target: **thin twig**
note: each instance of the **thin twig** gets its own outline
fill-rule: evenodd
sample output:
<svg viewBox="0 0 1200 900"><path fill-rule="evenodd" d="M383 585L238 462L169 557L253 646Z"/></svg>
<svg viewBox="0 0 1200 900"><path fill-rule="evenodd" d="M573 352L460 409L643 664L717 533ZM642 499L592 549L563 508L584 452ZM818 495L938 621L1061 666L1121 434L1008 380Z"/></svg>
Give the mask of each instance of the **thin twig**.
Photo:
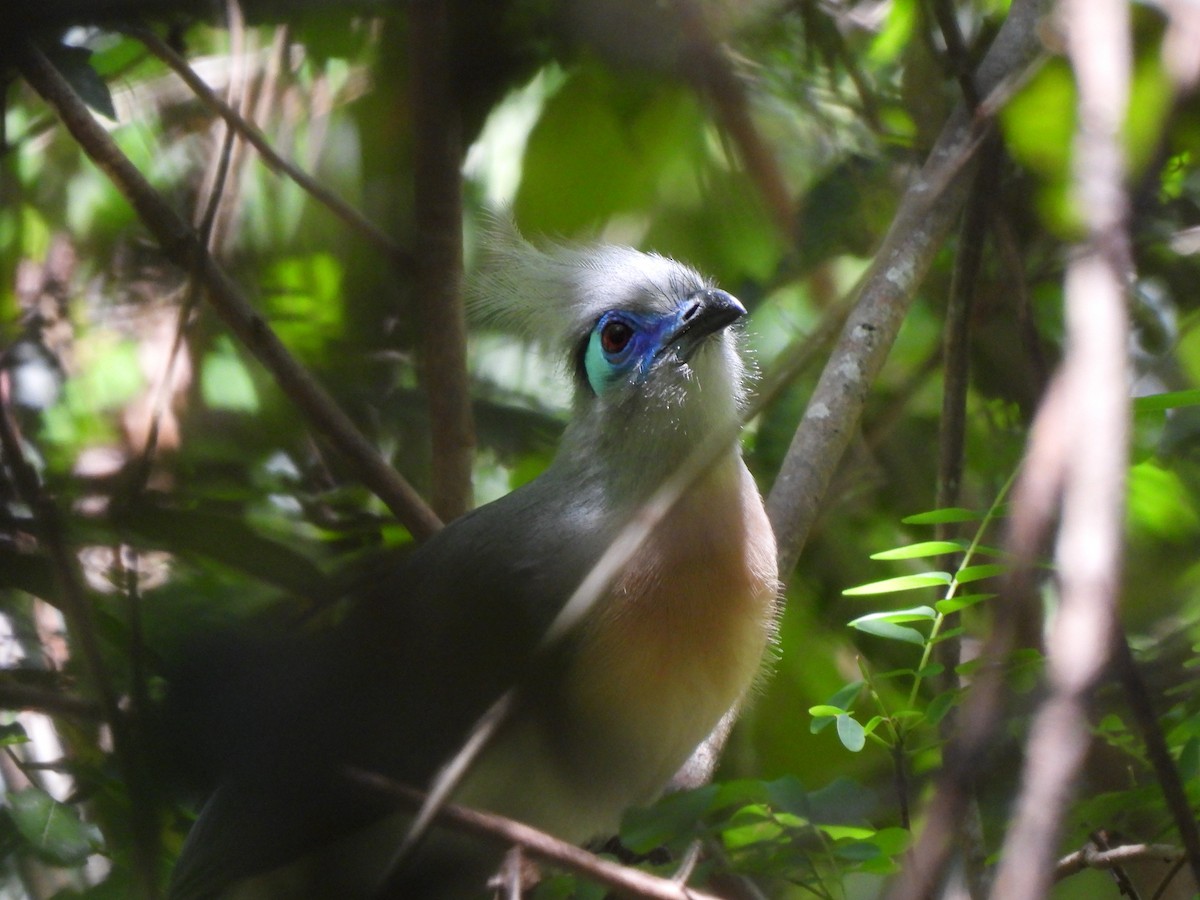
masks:
<svg viewBox="0 0 1200 900"><path fill-rule="evenodd" d="M131 204L148 230L156 237L166 258L187 270L198 258L204 262L200 269L211 304L233 332L274 376L281 387L313 425L335 446L365 484L374 491L419 541L439 530L442 523L411 486L389 466L332 399L286 349L279 338L227 274L206 252L195 234L154 189L94 119L84 103L35 45L27 42L19 55L21 72L28 82L54 109L88 156L100 167Z"/></svg>
<svg viewBox="0 0 1200 900"><path fill-rule="evenodd" d="M971 68L969 54L956 16L956 12L950 0L931 0L934 16L946 45L946 54L951 70L959 84L964 100L972 110L978 106L979 95Z"/></svg>
<svg viewBox="0 0 1200 900"><path fill-rule="evenodd" d="M1102 849L1090 844L1060 859L1055 866L1054 880L1058 881L1088 869L1097 869L1106 870L1132 861L1145 860L1155 860L1165 862L1171 862L1184 859L1185 853L1181 848L1170 845L1158 844L1128 844Z"/></svg>
<svg viewBox="0 0 1200 900"><path fill-rule="evenodd" d="M1162 731L1152 698L1138 669L1126 636L1122 632L1117 638L1114 652L1118 674L1145 745L1147 755L1153 767L1165 800L1174 820L1185 849L1185 858L1196 884L1200 886L1200 831L1183 783Z"/></svg>
<svg viewBox="0 0 1200 900"><path fill-rule="evenodd" d="M268 167L284 174L353 229L400 269L410 271L414 264L413 256L359 212L311 176L277 152L258 128L247 121L212 91L180 55L149 29L134 26L123 31L141 42L152 53L179 75L199 99L257 150Z"/></svg>
<svg viewBox="0 0 1200 900"><path fill-rule="evenodd" d="M1001 153L998 139L993 135L985 145L964 213L950 289L942 341L943 375L942 415L940 419L938 465L935 505L938 509L959 505L966 435L968 393L970 377L971 324L988 225L992 215L992 197ZM982 896L981 878L986 850L978 840L982 834L977 802L969 797L967 814L972 821L959 832L958 839L968 891L972 898ZM961 660L961 640L955 635L938 643L934 658L943 666L943 673L935 682L939 691L959 691L963 685L957 671ZM939 725L940 734L948 738L956 728L957 711L952 708ZM949 540L958 536L952 523L939 523L935 530L935 540ZM961 623L961 613L947 614L943 629L951 632ZM949 571L957 570L957 561L948 557L943 559L943 568ZM970 105L976 103L973 91L965 99Z"/></svg>
<svg viewBox="0 0 1200 900"><path fill-rule="evenodd" d="M86 722L98 722L104 720L104 710L94 702L64 693L59 690L21 684L7 678L0 682L0 709L13 710L31 710L45 713L52 716L76 719Z"/></svg>
<svg viewBox="0 0 1200 900"><path fill-rule="evenodd" d="M626 896L651 900L720 900L714 896L648 873L602 859L577 846L519 822L494 814L456 805L445 805L436 813L438 821L452 824L461 831L479 836L502 846L519 846L525 855L585 877ZM419 791L377 774L360 770L351 770L347 774L358 782L413 809L425 806L425 796Z"/></svg>

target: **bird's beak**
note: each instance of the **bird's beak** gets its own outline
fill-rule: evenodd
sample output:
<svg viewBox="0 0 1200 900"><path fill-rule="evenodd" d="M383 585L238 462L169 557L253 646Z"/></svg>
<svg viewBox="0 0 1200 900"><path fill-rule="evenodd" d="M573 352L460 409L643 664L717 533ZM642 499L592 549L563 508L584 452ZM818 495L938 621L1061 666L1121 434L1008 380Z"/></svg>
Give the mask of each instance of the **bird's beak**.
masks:
<svg viewBox="0 0 1200 900"><path fill-rule="evenodd" d="M685 364L707 338L725 328L746 314L746 309L736 298L724 291L716 289L705 289L688 296L680 310L674 330L663 344L664 350L674 350L678 361Z"/></svg>

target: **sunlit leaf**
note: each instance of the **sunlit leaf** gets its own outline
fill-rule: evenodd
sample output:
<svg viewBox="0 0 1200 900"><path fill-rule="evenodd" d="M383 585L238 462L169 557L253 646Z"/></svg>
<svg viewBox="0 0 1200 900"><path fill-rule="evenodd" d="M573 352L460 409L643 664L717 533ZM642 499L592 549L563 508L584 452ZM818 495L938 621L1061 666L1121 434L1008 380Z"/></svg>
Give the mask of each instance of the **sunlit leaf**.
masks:
<svg viewBox="0 0 1200 900"><path fill-rule="evenodd" d="M980 593L974 594L958 595L954 597L937 601L935 605L938 612L947 615L975 605L996 596L994 593Z"/></svg>
<svg viewBox="0 0 1200 900"><path fill-rule="evenodd" d="M843 590L843 595L850 596L863 596L897 592L933 586L943 586L951 584L952 576L944 572L928 572L924 573L896 577L873 582Z"/></svg>
<svg viewBox="0 0 1200 900"><path fill-rule="evenodd" d="M847 624L856 627L862 622L881 621L896 623L906 623L916 621L929 621L935 619L937 615L936 611L928 606L921 606L908 609L893 611L885 611L867 614L856 618Z"/></svg>
<svg viewBox="0 0 1200 900"><path fill-rule="evenodd" d="M1010 567L1003 564L982 564L963 568L956 573L955 580L960 584L965 584L1004 574Z"/></svg>
<svg viewBox="0 0 1200 900"><path fill-rule="evenodd" d="M928 541L871 554L870 558L874 560L894 560L922 558L961 552L969 546L966 541Z"/></svg>
<svg viewBox="0 0 1200 900"><path fill-rule="evenodd" d="M1153 412L1200 405L1200 389L1192 389L1141 396L1136 398L1132 401L1134 411L1140 413Z"/></svg>
<svg viewBox="0 0 1200 900"><path fill-rule="evenodd" d="M817 705L809 708L808 711L810 715L818 717L835 717L844 714L846 710L830 705Z"/></svg>

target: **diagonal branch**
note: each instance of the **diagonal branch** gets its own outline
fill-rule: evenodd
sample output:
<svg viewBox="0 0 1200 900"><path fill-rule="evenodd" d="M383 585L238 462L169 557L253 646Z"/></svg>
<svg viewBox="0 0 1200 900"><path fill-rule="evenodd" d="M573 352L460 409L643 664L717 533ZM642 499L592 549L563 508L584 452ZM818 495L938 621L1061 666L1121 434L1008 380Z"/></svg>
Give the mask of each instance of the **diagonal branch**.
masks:
<svg viewBox="0 0 1200 900"><path fill-rule="evenodd" d="M520 822L492 813L457 805L446 805L437 812L437 819L461 831L503 846L518 846L529 857L582 876L617 892L620 896L648 900L719 900L713 895L701 892L675 880L660 877L598 857L584 849ZM345 773L347 777L407 808L417 809L422 807L426 797L420 791L372 772L352 769Z"/></svg>
<svg viewBox="0 0 1200 900"><path fill-rule="evenodd" d="M780 573L784 580L793 569L818 513L819 505L860 418L870 386L884 362L926 272L957 219L969 190L974 156L997 108L985 98L975 118L960 107L948 122L920 174L907 191L884 242L860 286L857 307L852 311L807 407L767 501L767 509L778 540ZM976 75L981 92L1005 93L1009 80L1034 61L1041 47L1035 27L1047 0L1015 0L1005 23Z"/></svg>
<svg viewBox="0 0 1200 900"><path fill-rule="evenodd" d="M419 541L439 530L441 522L419 495L383 458L325 391L295 359L225 271L209 256L195 233L148 182L94 118L80 98L35 45L27 43L18 51L19 69L30 85L51 105L84 151L124 195L169 260L188 271L194 266L207 287L209 301L231 330L269 371L296 406L337 449L367 487L374 491Z"/></svg>

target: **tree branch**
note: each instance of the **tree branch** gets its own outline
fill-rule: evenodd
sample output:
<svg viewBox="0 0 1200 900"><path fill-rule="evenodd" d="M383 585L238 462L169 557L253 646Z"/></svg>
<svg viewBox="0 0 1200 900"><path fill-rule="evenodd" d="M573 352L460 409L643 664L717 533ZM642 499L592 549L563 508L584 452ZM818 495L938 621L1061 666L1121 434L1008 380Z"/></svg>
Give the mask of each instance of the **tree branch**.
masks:
<svg viewBox="0 0 1200 900"><path fill-rule="evenodd" d="M1077 79L1079 120L1074 147L1074 185L1089 236L1068 264L1065 282L1067 352L1057 380L1068 400L1060 407L1061 417L1044 425L1063 434L1061 521L1055 551L1061 598L1047 642L1048 697L1035 714L1025 752L1021 792L1003 848L992 897L1045 897L1053 880L1062 821L1090 742L1088 715L1091 691L1106 668L1116 636L1130 409L1128 382L1126 288L1131 273L1121 133L1128 101L1132 53L1128 6L1121 0L1064 0L1061 7L1068 54Z"/></svg>
<svg viewBox="0 0 1200 900"><path fill-rule="evenodd" d="M178 216L96 122L87 107L36 46L27 42L18 53L20 71L31 86L53 107L81 147L127 199L169 260L188 271L195 264L208 289L209 302L238 338L274 376L283 390L317 429L331 441L362 480L379 497L419 541L439 530L441 523L413 488L388 465L325 391L290 354L266 321L257 313L233 281L208 254L192 229Z"/></svg>
<svg viewBox="0 0 1200 900"><path fill-rule="evenodd" d="M820 502L859 421L871 382L881 369L921 281L958 216L970 185L971 161L996 109L985 98L975 119L960 107L948 122L920 174L905 195L882 246L859 288L859 301L846 324L807 407L766 504L779 544L779 567L783 579L792 571L818 512ZM976 75L982 91L1001 90L1036 57L1041 45L1034 28L1046 0L1014 1L1008 18Z"/></svg>
<svg viewBox="0 0 1200 900"><path fill-rule="evenodd" d="M436 818L443 823L449 823L462 832L478 836L502 846L519 846L525 855L582 876L626 896L648 900L720 900L714 896L688 887L673 880L661 878L634 868L627 867L602 859L579 847L517 821L495 814L452 804L441 807ZM360 770L351 770L347 774L357 782L412 809L421 809L426 796L419 791L377 774Z"/></svg>
<svg viewBox="0 0 1200 900"><path fill-rule="evenodd" d="M409 46L411 58L411 96L414 137L414 195L416 238L415 318L421 341L422 381L429 399L432 445L432 501L434 509L445 521L457 517L472 506L472 470L475 441L466 358L466 319L463 298L461 112L450 69L451 46L445 0L416 0L408 5Z"/></svg>
<svg viewBox="0 0 1200 900"><path fill-rule="evenodd" d="M1054 880L1058 881L1088 869L1107 870L1136 860L1152 860L1166 862L1172 862L1184 858L1184 851L1177 847L1161 844L1127 844L1104 849L1090 844L1058 860L1054 872Z"/></svg>

